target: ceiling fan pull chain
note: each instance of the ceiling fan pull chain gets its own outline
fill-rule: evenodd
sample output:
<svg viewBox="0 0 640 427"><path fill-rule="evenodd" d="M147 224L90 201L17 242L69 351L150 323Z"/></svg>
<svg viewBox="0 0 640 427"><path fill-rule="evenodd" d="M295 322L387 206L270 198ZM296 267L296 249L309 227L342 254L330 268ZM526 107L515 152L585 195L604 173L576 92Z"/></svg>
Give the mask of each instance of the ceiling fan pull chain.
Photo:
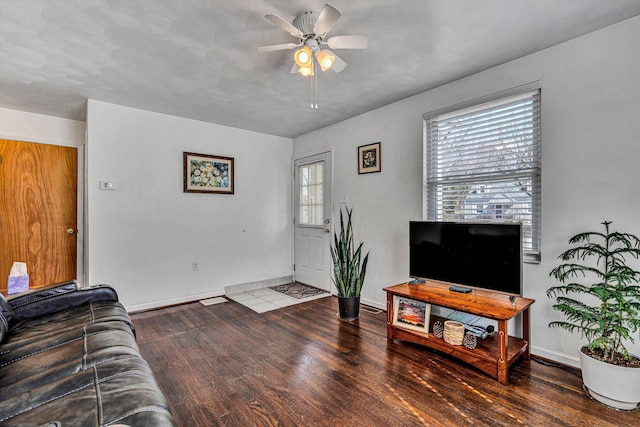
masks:
<svg viewBox="0 0 640 427"><path fill-rule="evenodd" d="M317 94L317 74L319 73L315 72L311 77L311 108L314 109L318 109Z"/></svg>

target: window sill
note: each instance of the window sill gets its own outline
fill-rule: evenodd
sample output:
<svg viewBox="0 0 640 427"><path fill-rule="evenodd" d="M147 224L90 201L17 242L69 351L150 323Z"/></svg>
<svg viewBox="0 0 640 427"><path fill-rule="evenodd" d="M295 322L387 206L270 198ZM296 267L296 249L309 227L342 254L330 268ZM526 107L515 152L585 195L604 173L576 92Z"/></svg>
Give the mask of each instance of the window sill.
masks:
<svg viewBox="0 0 640 427"><path fill-rule="evenodd" d="M541 262L541 254L539 253L525 253L523 259L523 263L532 264L540 264Z"/></svg>

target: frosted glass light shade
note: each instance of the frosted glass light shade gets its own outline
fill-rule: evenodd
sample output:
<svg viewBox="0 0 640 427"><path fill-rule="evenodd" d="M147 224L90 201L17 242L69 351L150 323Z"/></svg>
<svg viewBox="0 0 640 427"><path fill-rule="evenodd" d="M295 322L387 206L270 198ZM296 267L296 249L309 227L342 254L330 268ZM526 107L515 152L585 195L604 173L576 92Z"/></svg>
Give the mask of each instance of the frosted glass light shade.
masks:
<svg viewBox="0 0 640 427"><path fill-rule="evenodd" d="M312 50L307 46L302 47L302 48L295 52L294 59L297 65L301 67L310 67L312 60Z"/></svg>

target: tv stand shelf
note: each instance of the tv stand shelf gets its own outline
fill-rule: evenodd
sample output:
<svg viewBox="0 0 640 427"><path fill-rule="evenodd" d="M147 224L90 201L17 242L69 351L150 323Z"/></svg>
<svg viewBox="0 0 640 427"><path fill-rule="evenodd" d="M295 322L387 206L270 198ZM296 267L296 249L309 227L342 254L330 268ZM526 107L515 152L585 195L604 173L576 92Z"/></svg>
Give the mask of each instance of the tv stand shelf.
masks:
<svg viewBox="0 0 640 427"><path fill-rule="evenodd" d="M495 378L502 384L508 384L508 368L521 356L527 359L530 357L529 340L530 325L529 318L529 309L535 300L516 296L511 302L509 295L474 288L471 292L466 294L450 291L451 284L434 281L427 281L423 284L411 284L405 283L385 288L387 295L387 338L401 340L423 345L450 355L470 364ZM485 339L478 339L478 346L474 349L449 344L443 339L437 338L432 334L405 328L393 324L394 296L407 298L476 315L497 321L498 327L496 332ZM509 320L522 312L522 339L508 335L507 325ZM431 316L429 330L432 330L432 324L437 320L446 320L435 316Z"/></svg>

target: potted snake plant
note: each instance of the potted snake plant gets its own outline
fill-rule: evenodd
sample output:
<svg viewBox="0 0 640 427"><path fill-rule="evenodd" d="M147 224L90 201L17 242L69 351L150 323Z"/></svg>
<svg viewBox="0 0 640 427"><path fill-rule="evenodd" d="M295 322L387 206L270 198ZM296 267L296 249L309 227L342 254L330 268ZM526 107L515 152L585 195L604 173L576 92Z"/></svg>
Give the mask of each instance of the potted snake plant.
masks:
<svg viewBox="0 0 640 427"><path fill-rule="evenodd" d="M331 254L333 266L332 282L336 286L339 305L339 316L341 320L355 320L359 318L360 295L365 277L369 253L363 256L363 241L356 246L354 242L352 223L352 209L345 208L346 212L346 225L342 209L340 211L340 232L334 232L334 238L331 247Z"/></svg>
<svg viewBox="0 0 640 427"><path fill-rule="evenodd" d="M567 321L553 321L548 325L553 328L561 328L571 332L579 332L588 344L578 348L584 386L590 396L603 403L618 409L629 410L635 409L640 401L640 358L629 353L625 347L624 342L634 343L633 333L640 329L640 272L628 264L628 258L640 259L640 239L632 234L609 231L611 222L604 221L604 232L586 232L578 234L568 241L573 247L558 256L563 262L549 274L561 283L546 290L547 296L556 300L552 308L565 315Z"/></svg>

